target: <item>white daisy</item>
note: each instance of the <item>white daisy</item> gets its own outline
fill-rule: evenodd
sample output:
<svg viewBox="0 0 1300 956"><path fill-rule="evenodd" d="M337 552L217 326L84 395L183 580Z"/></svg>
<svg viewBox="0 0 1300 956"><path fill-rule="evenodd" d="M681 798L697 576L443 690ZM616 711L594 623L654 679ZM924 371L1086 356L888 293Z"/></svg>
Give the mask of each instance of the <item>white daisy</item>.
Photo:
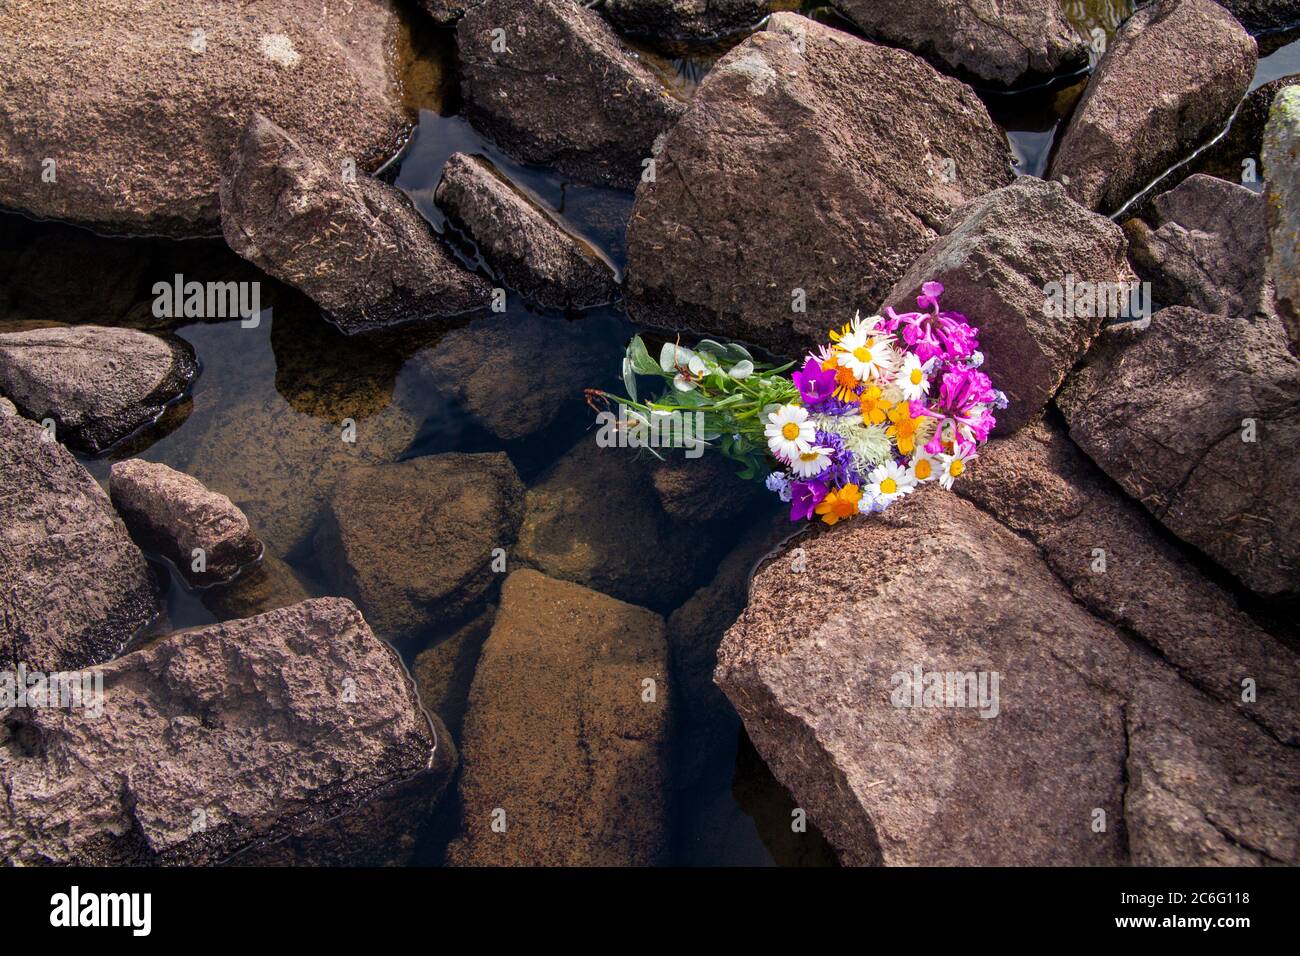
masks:
<svg viewBox="0 0 1300 956"><path fill-rule="evenodd" d="M893 461L889 461L871 470L868 476L868 483L864 490L866 495L883 507L887 506L897 498L912 492L915 488L915 479L907 470Z"/></svg>
<svg viewBox="0 0 1300 956"><path fill-rule="evenodd" d="M769 448L773 455L785 461L793 461L800 453L810 450L815 439L815 429L805 408L795 405L784 405L768 415L768 425L764 428Z"/></svg>
<svg viewBox="0 0 1300 956"><path fill-rule="evenodd" d="M938 477L942 469L941 464L936 457L926 452L923 447L917 446L909 466L909 473L917 483L925 483Z"/></svg>
<svg viewBox="0 0 1300 956"><path fill-rule="evenodd" d="M916 353L908 352L904 358L895 383L901 390L904 399L908 401L915 401L919 400L928 393L930 386L929 378L923 365Z"/></svg>
<svg viewBox="0 0 1300 956"><path fill-rule="evenodd" d="M822 473L831 463L831 448L814 446L794 457L791 461L792 470L801 478L810 478Z"/></svg>
<svg viewBox="0 0 1300 956"><path fill-rule="evenodd" d="M839 365L848 369L860 381L874 381L892 375L899 362L892 343L892 335L876 327L882 318L877 316L864 321L855 316L846 333L840 337L836 347L836 357Z"/></svg>
<svg viewBox="0 0 1300 956"><path fill-rule="evenodd" d="M939 483L946 489L951 489L954 481L964 473L968 463L978 457L973 444L961 443L953 454L943 454L935 457L940 466Z"/></svg>

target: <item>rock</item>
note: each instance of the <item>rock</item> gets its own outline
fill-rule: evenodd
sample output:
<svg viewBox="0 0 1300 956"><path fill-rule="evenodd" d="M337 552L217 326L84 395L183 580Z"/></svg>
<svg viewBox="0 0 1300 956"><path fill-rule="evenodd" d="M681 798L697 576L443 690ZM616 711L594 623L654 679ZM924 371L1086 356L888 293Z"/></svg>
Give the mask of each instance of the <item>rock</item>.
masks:
<svg viewBox="0 0 1300 956"><path fill-rule="evenodd" d="M1300 3L1295 0L1218 0L1219 4L1231 12L1245 27L1253 32L1261 32L1274 30L1300 23Z"/></svg>
<svg viewBox="0 0 1300 956"><path fill-rule="evenodd" d="M392 464L349 469L338 481L316 541L321 562L331 583L356 600L380 635L392 641L408 640L440 623L470 612L493 584L495 550L511 551L524 510L524 488L505 453L483 454L448 453L417 458Z"/></svg>
<svg viewBox="0 0 1300 956"><path fill-rule="evenodd" d="M1266 240L1263 197L1249 189L1212 176L1197 174L1153 200L1153 225L1136 218L1123 226L1130 242L1130 258L1141 279L1151 282L1153 297L1163 304L1184 306L1211 313L1247 317L1267 309L1264 270Z"/></svg>
<svg viewBox="0 0 1300 956"><path fill-rule="evenodd" d="M1263 171L1266 181L1266 201L1268 232L1268 270L1275 284L1277 309L1287 331L1293 352L1300 352L1300 84L1278 92L1270 112L1262 158Z"/></svg>
<svg viewBox="0 0 1300 956"><path fill-rule="evenodd" d="M653 459L626 448L601 448L589 433L539 477L527 494L527 511L520 530L517 556L523 563L556 578L575 582L606 594L662 612L670 611L695 590L706 573L711 573L719 541L709 527L672 521L658 506L652 484Z"/></svg>
<svg viewBox="0 0 1300 956"><path fill-rule="evenodd" d="M247 847L306 832L434 766L438 743L397 655L373 635L358 611L346 600L332 598L306 602L259 617L176 633L94 670L96 681L102 676L102 720L91 709L13 708L0 720L0 777L9 800L0 810L0 857L12 864L134 865L151 864L205 865L220 862Z"/></svg>
<svg viewBox="0 0 1300 956"><path fill-rule="evenodd" d="M247 569L231 582L205 589L201 595L202 603L221 621L251 617L310 599L314 596L285 562L265 554L258 564Z"/></svg>
<svg viewBox="0 0 1300 956"><path fill-rule="evenodd" d="M1231 707L1208 699L1163 663L1129 648L1122 633L1084 611L1043 564L1035 547L958 497L927 488L880 517L800 540L811 575L784 560L768 562L754 578L749 606L723 640L716 680L737 707L760 754L838 851L841 863L909 865L1111 865L1129 862L1209 863L1236 853L1254 863L1296 859L1300 850L1288 779L1300 760ZM967 673L984 687L983 698L949 698L955 707L909 694L918 668L923 676ZM1203 749L1187 745L1196 738L1242 743ZM1097 809L1106 812L1107 829L1094 833Z"/></svg>
<svg viewBox="0 0 1300 956"><path fill-rule="evenodd" d="M229 581L262 556L262 544L251 530L247 518L226 496L210 491L197 480L160 463L131 459L112 464L109 491L114 505L139 545L167 556L191 585L202 586ZM195 571L196 551L202 551L204 569Z"/></svg>
<svg viewBox="0 0 1300 956"><path fill-rule="evenodd" d="M685 108L597 13L568 0L537 0L523 5L515 0L484 0L470 8L457 28L458 57L466 112L472 123L521 161L550 166L581 181L632 189L643 174L642 161L651 158L655 139L675 121Z"/></svg>
<svg viewBox="0 0 1300 956"><path fill-rule="evenodd" d="M1073 439L1102 469L1176 535L1217 561L1248 587L1266 597L1293 597L1300 588L1300 507L1290 489L1300 468L1300 362L1288 352L1276 326L1175 307L1159 311L1145 331L1117 328L1103 336L1057 398Z"/></svg>
<svg viewBox="0 0 1300 956"><path fill-rule="evenodd" d="M58 440L95 455L159 418L167 405L182 396L199 371L192 346L177 337L159 336L128 329L79 326L50 328L0 334L0 387L26 417L39 421L53 419Z"/></svg>
<svg viewBox="0 0 1300 956"><path fill-rule="evenodd" d="M1072 202L1060 185L1026 177L977 199L957 211L945 226L944 235L914 263L890 291L885 303L901 311L913 311L925 281L937 281L944 285L943 306L965 314L979 331L986 372L1007 395L1010 407L997 413L997 432L1005 435L1040 413L1100 329L1104 316L1102 310L1072 308L1066 293L1081 283L1106 284L1126 307L1133 276L1125 261L1126 242L1120 227Z"/></svg>
<svg viewBox="0 0 1300 956"><path fill-rule="evenodd" d="M225 159L250 113L263 113L301 140L327 151L332 167L351 157L361 169L373 168L396 152L408 128L392 51L401 22L390 0L367 0L323 7L315 0L278 0L246 7L215 0L106 0L95 7L95 43L86 43L85 24L54 6L18 7L6 4L0 16L0 75L7 77L0 134L0 204L40 217L63 219L118 232L180 236L209 235L218 230L218 184Z"/></svg>
<svg viewBox="0 0 1300 956"><path fill-rule="evenodd" d="M252 115L221 181L221 223L227 243L240 255L264 271L309 295L344 333L353 334L412 320L447 317L487 307L490 293L487 283L461 266L438 242L425 221L400 191L363 175L350 182L320 152L312 152L262 115Z"/></svg>
<svg viewBox="0 0 1300 956"><path fill-rule="evenodd" d="M0 670L18 666L52 672L107 660L160 612L150 568L98 484L63 446L49 439L46 430L16 415L3 415L0 424L0 548Z"/></svg>
<svg viewBox="0 0 1300 956"><path fill-rule="evenodd" d="M412 670L421 702L427 711L438 714L446 721L452 735L459 740L472 683L482 647L490 632L496 611L496 607L488 607L475 618L447 637L422 651L415 657Z"/></svg>
<svg viewBox="0 0 1300 956"><path fill-rule="evenodd" d="M1257 63L1255 40L1214 0L1159 0L1138 10L1118 31L1099 63L1057 147L1049 178L1065 183L1070 196L1087 208L1106 213L1116 210L1165 171L1222 130L1248 88Z"/></svg>
<svg viewBox="0 0 1300 956"><path fill-rule="evenodd" d="M738 467L719 453L706 452L698 458L686 458L683 454L664 452L665 459L653 472L652 482L664 511L674 519L685 522L702 522L735 517L756 502L762 493L758 483L740 478L737 473Z"/></svg>
<svg viewBox="0 0 1300 956"><path fill-rule="evenodd" d="M980 465L953 488L1013 530L1035 542L1050 567L1088 611L1144 641L1206 695L1233 705L1290 747L1300 743L1300 665L1295 654L1241 611L1232 596L1201 573L1186 553L1153 525L1152 518L1120 491L1080 451L1057 424L1036 420L1008 439L996 440L980 451ZM1257 700L1242 701L1242 681L1248 678L1256 682Z"/></svg>
<svg viewBox="0 0 1300 956"><path fill-rule="evenodd" d="M801 16L777 12L765 28L730 50L704 78L685 116L673 127L656 162L655 181L640 185L629 226L625 290L635 322L671 329L701 329L793 354L824 338L825 332L878 301L937 236L940 225L956 207L1012 179L1005 140L974 93L959 81L943 77L912 54L869 43Z"/></svg>
<svg viewBox="0 0 1300 956"><path fill-rule="evenodd" d="M483 0L419 0L419 4L438 26L452 27L462 18L468 9L479 4Z"/></svg>
<svg viewBox="0 0 1300 956"><path fill-rule="evenodd" d="M538 304L550 308L584 308L612 301L618 289L611 268L589 245L565 231L539 205L516 188L484 158L455 152L447 161L434 200L461 227L505 284Z"/></svg>
<svg viewBox="0 0 1300 956"><path fill-rule="evenodd" d="M14 415L18 415L17 408L6 398L0 396L0 417Z"/></svg>
<svg viewBox="0 0 1300 956"><path fill-rule="evenodd" d="M1022 80L1046 77L1083 68L1088 62L1087 40L1068 18L1061 3L1038 0L832 0L835 8L870 36L909 50L947 68L1000 86L1011 86Z"/></svg>
<svg viewBox="0 0 1300 956"><path fill-rule="evenodd" d="M1174 170L1162 183L1169 183L1170 189L1183 174L1202 173L1213 175L1234 183L1253 185L1261 181L1260 158L1262 153L1264 132L1272 102L1277 92L1289 85L1300 84L1300 72L1269 82L1251 91L1238 107L1227 133L1186 164Z"/></svg>
<svg viewBox="0 0 1300 956"><path fill-rule="evenodd" d="M583 399L583 387L596 387L618 371L626 333L623 325L589 315L578 321L567 321L529 314L500 314L478 319L466 326L449 331L437 344L413 356L411 366L422 381L451 397L479 423L503 441L515 440L539 432Z"/></svg>
<svg viewBox="0 0 1300 956"><path fill-rule="evenodd" d="M705 41L740 32L755 25L767 15L773 5L772 0L606 0L602 10L622 34L630 36L667 40Z"/></svg>
<svg viewBox="0 0 1300 956"><path fill-rule="evenodd" d="M514 571L503 585L501 605L475 673L464 730L461 786L466 832L448 848L448 862L457 865L647 865L664 862L669 845L667 816L669 692L662 619L646 610L528 570ZM505 832L492 829L497 808L504 811ZM654 682L653 700L646 700L646 680Z"/></svg>

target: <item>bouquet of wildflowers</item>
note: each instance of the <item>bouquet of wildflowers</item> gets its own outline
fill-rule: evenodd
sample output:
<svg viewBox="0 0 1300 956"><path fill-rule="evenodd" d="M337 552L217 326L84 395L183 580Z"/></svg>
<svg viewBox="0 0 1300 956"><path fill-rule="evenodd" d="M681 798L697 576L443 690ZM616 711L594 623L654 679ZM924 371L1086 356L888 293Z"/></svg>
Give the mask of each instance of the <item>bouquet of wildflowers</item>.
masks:
<svg viewBox="0 0 1300 956"><path fill-rule="evenodd" d="M624 379L630 398L591 390L589 397L611 400L625 407L638 426L651 423L656 416L698 412L705 426L700 437L742 464L745 477L765 477L766 486L791 505L790 518L797 521L818 517L829 526L861 513L879 512L922 485L935 481L949 489L974 458L995 424L994 409L1006 408L1006 398L982 371L977 330L959 313L940 309L941 284L930 281L917 301L917 311L854 319L838 330L787 379L784 373L794 366L760 367L743 348L705 340L693 350L668 342L655 363L638 337L633 339L624 361ZM638 402L636 375L660 376L669 386L654 401Z"/></svg>

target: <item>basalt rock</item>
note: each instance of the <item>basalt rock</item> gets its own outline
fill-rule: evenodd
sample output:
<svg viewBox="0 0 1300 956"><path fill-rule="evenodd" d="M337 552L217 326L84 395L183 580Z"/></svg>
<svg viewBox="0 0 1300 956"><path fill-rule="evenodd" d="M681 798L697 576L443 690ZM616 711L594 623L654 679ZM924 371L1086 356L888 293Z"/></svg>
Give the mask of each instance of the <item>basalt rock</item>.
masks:
<svg viewBox="0 0 1300 956"><path fill-rule="evenodd" d="M1138 10L1116 34L1099 63L1057 147L1049 178L1063 182L1072 198L1088 208L1105 213L1114 212L1174 164L1222 131L1247 90L1257 64L1256 42L1229 13L1212 0L1158 0Z"/></svg>
<svg viewBox="0 0 1300 956"><path fill-rule="evenodd" d="M1292 351L1300 354L1300 85L1288 87L1277 94L1270 112L1262 158L1263 171L1266 179L1266 203L1268 230L1268 270L1275 284L1277 309L1289 336Z"/></svg>
<svg viewBox="0 0 1300 956"><path fill-rule="evenodd" d="M1275 30L1300 23L1300 0L1218 0L1219 4L1229 10L1246 28L1256 32Z"/></svg>
<svg viewBox="0 0 1300 956"><path fill-rule="evenodd" d="M602 11L624 35L662 40L704 41L739 32L758 23L771 10L773 0L606 0Z"/></svg>

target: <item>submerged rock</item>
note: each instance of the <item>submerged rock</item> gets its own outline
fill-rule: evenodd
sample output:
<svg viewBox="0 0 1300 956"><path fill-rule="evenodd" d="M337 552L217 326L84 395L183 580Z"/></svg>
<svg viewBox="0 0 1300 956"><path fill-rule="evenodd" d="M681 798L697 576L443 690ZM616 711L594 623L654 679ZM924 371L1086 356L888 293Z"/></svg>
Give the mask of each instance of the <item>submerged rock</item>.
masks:
<svg viewBox="0 0 1300 956"><path fill-rule="evenodd" d="M247 569L231 582L206 589L201 594L202 603L221 621L251 617L308 600L314 596L288 564L274 557L265 554L259 564Z"/></svg>
<svg viewBox="0 0 1300 956"><path fill-rule="evenodd" d="M1270 112L1262 158L1263 171L1266 179L1266 201L1268 232L1268 270L1275 284L1277 308L1287 332L1293 352L1300 353L1300 85L1288 87L1277 94Z"/></svg>
<svg viewBox="0 0 1300 956"><path fill-rule="evenodd" d="M0 857L12 864L136 865L159 864L203 865L220 862L247 847L306 832L385 793L386 789L430 770L439 745L397 655L374 635L349 601L331 598L307 602L250 619L179 632L93 670L102 677L102 719L89 709L14 708L0 718L0 780L8 798L0 808Z"/></svg>
<svg viewBox="0 0 1300 956"><path fill-rule="evenodd" d="M519 160L551 166L583 181L625 188L633 188L643 173L643 161L651 158L655 139L672 124L685 108L597 13L569 0L483 0L469 9L457 28L458 59L467 114L472 123Z"/></svg>
<svg viewBox="0 0 1300 956"><path fill-rule="evenodd" d="M1130 257L1141 279L1151 282L1154 299L1168 305L1182 305L1209 313L1246 317L1267 310L1264 269L1266 236L1263 197L1249 189L1211 176L1196 174L1154 200L1152 226L1137 218L1123 226L1130 241Z"/></svg>
<svg viewBox="0 0 1300 956"><path fill-rule="evenodd" d="M224 495L210 491L197 480L160 463L131 459L112 465L109 489L112 502L140 545L167 556L191 585L202 586L228 581L262 556L262 544L251 530L246 516Z"/></svg>
<svg viewBox="0 0 1300 956"><path fill-rule="evenodd" d="M968 75L1008 87L1023 79L1048 76L1080 69L1088 64L1087 40L1065 15L1063 3L1039 0L832 0L832 5L869 35L905 48Z"/></svg>
<svg viewBox="0 0 1300 956"><path fill-rule="evenodd" d="M391 0L360 0L340 5L301 0L236 5L220 0L101 0L94 7L94 42L88 42L85 21L56 5L5 5L0 12L0 74L6 77L0 126L0 204L39 216L69 220L114 231L182 236L210 235L218 231L218 181L227 155L250 113L264 113L300 139L326 151L332 166L351 158L362 169L373 168L396 151L407 128L392 48L398 36L400 18Z"/></svg>
<svg viewBox="0 0 1300 956"><path fill-rule="evenodd" d="M491 630L496 611L496 607L489 607L455 632L416 655L412 670L422 705L430 712L441 716L454 736L459 740L472 683L482 647Z"/></svg>
<svg viewBox="0 0 1300 956"><path fill-rule="evenodd" d="M63 446L50 439L46 430L16 415L0 415L0 581L0 668L7 669L23 664L29 668L52 672L107 660L160 612L150 568L99 485Z"/></svg>
<svg viewBox="0 0 1300 956"><path fill-rule="evenodd" d="M199 370L191 345L173 336L163 337L129 329L77 325L0 334L0 388L29 419L54 421L56 439L82 451L98 453L159 418L166 406L184 394Z"/></svg>
<svg viewBox="0 0 1300 956"><path fill-rule="evenodd" d="M458 223L507 285L542 306L556 308L583 308L608 302L616 295L617 287L611 267L586 243L568 233L532 200L517 189L484 158L455 152L446 162L434 200Z"/></svg>
<svg viewBox="0 0 1300 956"><path fill-rule="evenodd" d="M679 452L664 452L665 460L653 472L652 483L663 509L670 517L683 522L709 521L737 516L758 499L763 491L755 481L743 479L738 476L739 466L716 452L706 451L698 458L688 458Z"/></svg>
<svg viewBox="0 0 1300 956"><path fill-rule="evenodd" d="M464 727L461 786L466 832L448 848L448 862L455 865L608 866L664 863L669 844L667 817L669 701L663 619L646 610L527 569L512 573L502 588L501 605L477 666Z"/></svg>
<svg viewBox="0 0 1300 956"><path fill-rule="evenodd" d="M487 283L460 265L439 243L429 226L401 192L364 174L349 178L323 154L305 147L267 118L259 114L251 117L221 181L221 222L229 247L264 271L309 295L344 333L352 334L413 320L447 317L487 307L490 291Z"/></svg>
<svg viewBox="0 0 1300 956"><path fill-rule="evenodd" d="M629 36L668 40L703 41L737 33L758 23L772 8L774 0L606 0L602 8L604 13L622 33Z"/></svg>
<svg viewBox="0 0 1300 956"><path fill-rule="evenodd" d="M673 329L701 329L791 353L803 349L862 309L879 302L916 257L937 238L939 226L956 207L1012 179L1005 140L972 90L910 54L867 42L798 15L777 12L766 26L725 55L704 78L684 118L669 132L652 181L640 185L628 230L628 264L625 286L633 319L644 324Z"/></svg>
<svg viewBox="0 0 1300 956"><path fill-rule="evenodd" d="M1300 859L1300 843L1289 780L1300 759L1228 705L1208 699L1162 662L1131 650L1122 633L1084 611L1043 564L1035 547L958 497L930 487L880 516L799 541L807 563L772 560L755 575L749 606L723 640L716 680L737 707L760 754L848 864L969 865L1273 862Z"/></svg>
<svg viewBox="0 0 1300 956"><path fill-rule="evenodd" d="M349 469L339 480L315 543L325 573L338 588L356 599L379 634L390 640L405 640L472 610L493 584L495 551L511 551L524 510L524 488L506 454L500 452L487 454L446 453L386 465Z"/></svg>
<svg viewBox="0 0 1300 956"><path fill-rule="evenodd" d="M1049 178L1063 182L1072 198L1092 210L1112 213L1175 164L1222 130L1249 87L1258 60L1255 42L1234 18L1212 0L1159 0L1138 10L1118 31L1099 63L1055 151Z"/></svg>
<svg viewBox="0 0 1300 956"><path fill-rule="evenodd" d="M1292 490L1300 465L1300 362L1288 352L1278 326L1177 307L1160 310L1145 331L1117 328L1104 334L1057 398L1075 442L1107 473L1177 536L1203 551L1258 594L1279 599L1300 593L1300 506Z"/></svg>
<svg viewBox="0 0 1300 956"><path fill-rule="evenodd" d="M1116 291L1106 299L1128 305L1132 274L1125 261L1126 242L1120 227L1072 202L1060 185L1024 177L959 209L944 227L945 234L917 259L890 291L885 303L901 311L914 311L924 283L935 280L944 286L943 307L964 313L979 330L981 350L986 357L983 369L1008 396L1009 408L997 412L997 433L1009 433L1039 414L1096 335L1106 315L1091 305L1085 310L1066 300L1066 286L1079 289L1083 283Z"/></svg>

